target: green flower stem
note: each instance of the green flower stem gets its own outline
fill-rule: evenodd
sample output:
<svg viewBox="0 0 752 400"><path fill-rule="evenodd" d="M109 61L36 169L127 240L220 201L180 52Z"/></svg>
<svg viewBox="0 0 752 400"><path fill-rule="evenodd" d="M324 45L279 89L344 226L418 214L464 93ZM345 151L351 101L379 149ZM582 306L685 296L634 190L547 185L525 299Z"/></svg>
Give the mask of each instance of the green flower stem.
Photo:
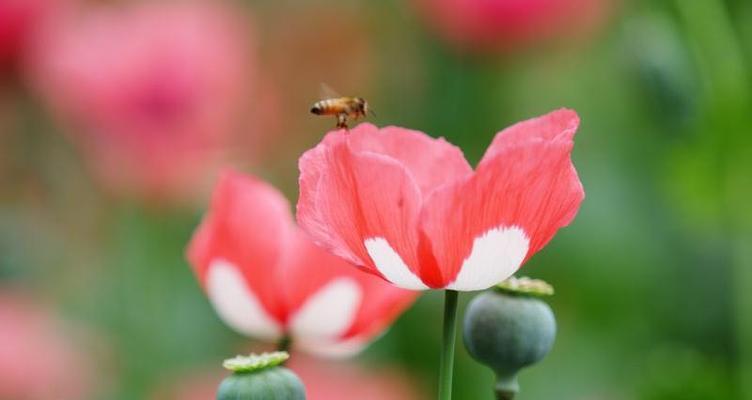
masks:
<svg viewBox="0 0 752 400"><path fill-rule="evenodd" d="M452 394L452 383L456 335L456 323L458 296L458 292L451 290L445 290L445 298L443 324L443 336L441 356L439 383L439 400L451 400Z"/></svg>
<svg viewBox="0 0 752 400"><path fill-rule="evenodd" d="M289 335L286 335L282 336L277 344L277 351L284 352L289 352L290 349L292 344L292 339Z"/></svg>
<svg viewBox="0 0 752 400"><path fill-rule="evenodd" d="M513 400L519 391L519 385L517 381L517 377L516 372L507 376L498 376L497 381L495 388L496 400Z"/></svg>

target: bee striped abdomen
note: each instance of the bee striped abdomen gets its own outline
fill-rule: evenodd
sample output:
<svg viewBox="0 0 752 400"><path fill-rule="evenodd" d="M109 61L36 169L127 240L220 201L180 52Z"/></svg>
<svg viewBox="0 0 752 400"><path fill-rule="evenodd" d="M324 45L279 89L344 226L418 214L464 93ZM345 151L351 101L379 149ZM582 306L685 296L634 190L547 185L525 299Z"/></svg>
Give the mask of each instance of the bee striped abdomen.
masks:
<svg viewBox="0 0 752 400"><path fill-rule="evenodd" d="M326 99L318 102L314 104L311 110L312 113L318 115L331 115L340 113L347 112L342 105L340 99Z"/></svg>
<svg viewBox="0 0 752 400"><path fill-rule="evenodd" d="M367 111L367 104L364 99L357 97L341 97L339 98L331 98L318 101L311 108L311 113L318 115L332 115L337 117L337 128L347 128L347 117L357 118L365 115Z"/></svg>

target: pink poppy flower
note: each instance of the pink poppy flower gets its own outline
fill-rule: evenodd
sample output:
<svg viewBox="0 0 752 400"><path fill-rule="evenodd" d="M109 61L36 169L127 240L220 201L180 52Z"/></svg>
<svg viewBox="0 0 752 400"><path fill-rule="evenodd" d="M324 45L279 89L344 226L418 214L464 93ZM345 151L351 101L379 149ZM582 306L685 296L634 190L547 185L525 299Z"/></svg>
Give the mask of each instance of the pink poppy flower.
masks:
<svg viewBox="0 0 752 400"><path fill-rule="evenodd" d="M121 194L161 198L165 197L178 198L195 190L197 183L213 175L234 132L246 124L244 112L255 69L250 53L250 32L241 12L224 7L221 2L175 1L93 6L47 29L29 61L31 79L53 111L66 123L71 137L81 148L93 171L109 189Z"/></svg>
<svg viewBox="0 0 752 400"><path fill-rule="evenodd" d="M96 387L93 360L85 354L80 343L76 342L67 327L44 307L23 296L6 292L0 293L0 364L0 398L19 400L78 399L92 398Z"/></svg>
<svg viewBox="0 0 752 400"><path fill-rule="evenodd" d="M210 210L196 231L188 248L188 258L209 298L219 315L229 326L246 335L268 340L290 336L296 346L312 352L333 355L354 353L383 331L415 298L414 293L397 289L370 275L357 271L344 261L315 246L294 224L287 200L274 188L254 178L227 171L215 189Z"/></svg>
<svg viewBox="0 0 752 400"><path fill-rule="evenodd" d="M447 288L460 291L483 290L511 276L524 262L551 240L558 229L568 224L574 217L584 196L583 189L570 158L579 119L574 111L562 109L540 117L519 123L497 134L474 172L460 150L442 139L434 139L420 132L398 127L378 128L369 124L361 124L349 132L342 130L329 133L320 144L305 153L300 160L300 198L298 204L298 222L317 243L365 270L381 277L399 287L415 290Z"/></svg>
<svg viewBox="0 0 752 400"><path fill-rule="evenodd" d="M22 57L30 43L41 27L60 12L65 4L72 2L68 0L2 0L0 4L0 70L12 66Z"/></svg>
<svg viewBox="0 0 752 400"><path fill-rule="evenodd" d="M568 34L575 34L589 31L606 18L614 0L414 0L417 9L430 25L443 39L464 50L510 50L532 44L539 41Z"/></svg>

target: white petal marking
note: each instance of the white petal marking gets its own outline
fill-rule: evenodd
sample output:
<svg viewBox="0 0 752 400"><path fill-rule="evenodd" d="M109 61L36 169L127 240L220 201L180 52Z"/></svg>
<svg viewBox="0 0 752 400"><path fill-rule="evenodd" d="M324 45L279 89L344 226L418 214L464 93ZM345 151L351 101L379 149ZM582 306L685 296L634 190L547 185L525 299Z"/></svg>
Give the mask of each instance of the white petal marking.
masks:
<svg viewBox="0 0 752 400"><path fill-rule="evenodd" d="M310 354L312 354L333 359L343 359L351 357L362 351L365 347L367 343L366 341L356 337L356 338L349 339L337 342L331 341L320 342L322 341L296 340L294 343L295 348L303 350Z"/></svg>
<svg viewBox="0 0 752 400"><path fill-rule="evenodd" d="M271 340L276 339L281 333L281 327L265 310L255 295L247 285L241 273L236 266L225 260L219 259L212 262L208 268L206 286L207 293L211 303L222 320L233 329L242 334L260 339Z"/></svg>
<svg viewBox="0 0 752 400"><path fill-rule="evenodd" d="M303 340L318 341L322 340L333 341L342 336L351 326L356 316L363 297L361 288L353 278L342 277L334 280L325 285L306 301L303 305L291 318L290 330L296 339Z"/></svg>
<svg viewBox="0 0 752 400"><path fill-rule="evenodd" d="M520 266L529 248L529 239L522 228L516 226L495 228L488 231L474 240L470 255L465 259L454 282L448 285L448 289L463 291L484 290L498 283L511 276Z"/></svg>
<svg viewBox="0 0 752 400"><path fill-rule="evenodd" d="M365 239L364 245L375 266L386 279L396 286L404 289L415 290L426 290L428 288L408 267L397 252L391 247L385 238L379 237Z"/></svg>

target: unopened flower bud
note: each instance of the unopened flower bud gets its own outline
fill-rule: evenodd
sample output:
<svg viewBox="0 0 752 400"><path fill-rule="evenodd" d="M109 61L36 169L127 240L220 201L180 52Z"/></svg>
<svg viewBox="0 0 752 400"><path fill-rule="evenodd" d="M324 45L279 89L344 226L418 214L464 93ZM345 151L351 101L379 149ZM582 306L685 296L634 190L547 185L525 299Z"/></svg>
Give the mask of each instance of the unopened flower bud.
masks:
<svg viewBox="0 0 752 400"><path fill-rule="evenodd" d="M217 390L217 400L306 400L305 389L301 380L290 370L280 365L290 357L287 352L273 352L275 353L252 354L248 356L239 356L227 360L222 364L225 368L233 372L230 376L224 379Z"/></svg>
<svg viewBox="0 0 752 400"><path fill-rule="evenodd" d="M494 370L497 376L495 391L499 400L508 400L513 398L519 390L517 375L520 369L540 361L550 350L554 341L556 330L556 322L551 308L537 297L553 294L553 288L542 281L525 278L511 278L492 290L482 293L474 298L468 306L464 321L464 343L472 357Z"/></svg>

